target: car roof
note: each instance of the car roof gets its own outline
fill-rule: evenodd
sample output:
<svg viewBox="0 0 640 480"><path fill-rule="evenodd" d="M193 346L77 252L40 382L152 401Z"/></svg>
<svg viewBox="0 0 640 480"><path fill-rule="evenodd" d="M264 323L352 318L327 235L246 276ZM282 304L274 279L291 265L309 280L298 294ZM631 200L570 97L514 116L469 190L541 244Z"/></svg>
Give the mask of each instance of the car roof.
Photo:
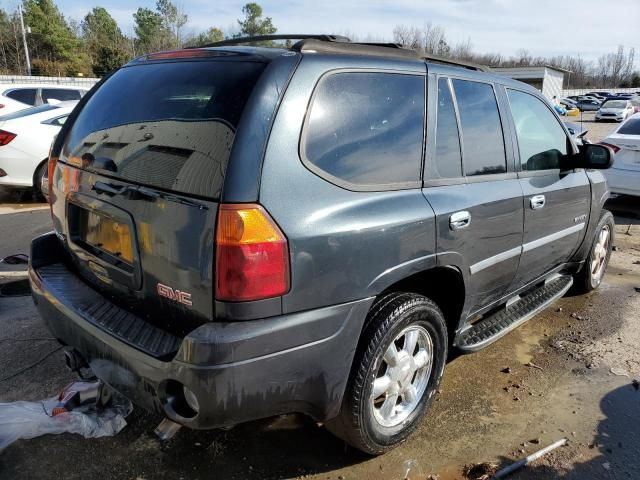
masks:
<svg viewBox="0 0 640 480"><path fill-rule="evenodd" d="M89 90L90 86L70 85L55 84L37 83L0 83L0 90L2 92L14 89L37 88L65 89L84 90Z"/></svg>

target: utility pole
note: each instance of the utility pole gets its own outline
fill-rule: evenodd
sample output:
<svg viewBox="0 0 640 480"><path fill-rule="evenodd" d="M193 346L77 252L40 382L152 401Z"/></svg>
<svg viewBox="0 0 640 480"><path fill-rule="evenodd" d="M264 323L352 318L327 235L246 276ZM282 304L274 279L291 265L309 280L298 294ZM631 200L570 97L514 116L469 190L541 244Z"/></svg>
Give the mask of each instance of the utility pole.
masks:
<svg viewBox="0 0 640 480"><path fill-rule="evenodd" d="M19 12L21 25L21 29L23 42L26 61L27 71L27 75L31 77L31 66L28 48L24 23L22 8L21 4L19 4Z"/></svg>

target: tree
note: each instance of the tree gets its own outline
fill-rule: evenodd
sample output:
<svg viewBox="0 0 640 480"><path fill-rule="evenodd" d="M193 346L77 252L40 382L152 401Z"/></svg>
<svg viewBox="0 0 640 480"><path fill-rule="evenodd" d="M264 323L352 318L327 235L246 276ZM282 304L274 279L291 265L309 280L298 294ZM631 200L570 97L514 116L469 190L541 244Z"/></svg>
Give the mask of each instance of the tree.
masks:
<svg viewBox="0 0 640 480"><path fill-rule="evenodd" d="M138 49L143 53L161 49L163 31L162 18L159 13L147 8L140 7L133 15L135 24L134 30L138 40Z"/></svg>
<svg viewBox="0 0 640 480"><path fill-rule="evenodd" d="M240 27L240 33L235 37L251 36L255 36L275 34L277 32L277 28L273 25L271 17L262 18L263 10L259 4L255 3L248 3L242 8L242 12L244 15L244 19L239 19L238 23Z"/></svg>
<svg viewBox="0 0 640 480"><path fill-rule="evenodd" d="M105 8L101 7L95 7L92 11L87 14L81 24L82 37L85 43L85 47L91 58L93 71L97 75L103 75L117 68L127 61L130 57L127 51L127 42L116 22L111 16Z"/></svg>
<svg viewBox="0 0 640 480"><path fill-rule="evenodd" d="M25 13L25 22L31 29L31 33L28 37L29 48L34 59L34 73L38 73L39 62L55 62L59 64L56 70L61 74L89 73L89 61L86 55L82 52L80 40L76 37L64 18L52 0L23 0L23 6Z"/></svg>
<svg viewBox="0 0 640 480"><path fill-rule="evenodd" d="M213 43L218 42L224 40L224 36L223 31L219 28L215 27L211 27L205 32L203 32L189 40L186 42L191 46L199 46Z"/></svg>
<svg viewBox="0 0 640 480"><path fill-rule="evenodd" d="M178 7L169 0L157 0L156 9L161 18L163 27L165 34L168 34L168 41L170 44L171 48L177 48L181 46L181 30L188 20L188 16L181 11Z"/></svg>

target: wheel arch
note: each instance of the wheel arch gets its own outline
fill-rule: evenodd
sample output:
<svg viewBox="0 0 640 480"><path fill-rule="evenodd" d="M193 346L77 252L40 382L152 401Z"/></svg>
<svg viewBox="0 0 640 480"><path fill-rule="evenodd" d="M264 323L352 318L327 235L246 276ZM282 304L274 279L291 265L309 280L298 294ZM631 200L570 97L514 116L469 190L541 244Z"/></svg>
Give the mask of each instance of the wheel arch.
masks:
<svg viewBox="0 0 640 480"><path fill-rule="evenodd" d="M465 301L466 290L463 276L458 267L450 265L433 267L407 276L386 287L383 291L378 294L376 298L381 298L396 292L409 292L419 294L429 298L438 305L444 316L448 331L449 343L452 344L455 333L459 326L461 316Z"/></svg>
<svg viewBox="0 0 640 480"><path fill-rule="evenodd" d="M49 157L45 158L40 162L39 162L35 168L32 176L32 180L33 188L39 188L39 186L37 183L37 178L36 178L40 169L43 165L47 163L48 159L48 158Z"/></svg>

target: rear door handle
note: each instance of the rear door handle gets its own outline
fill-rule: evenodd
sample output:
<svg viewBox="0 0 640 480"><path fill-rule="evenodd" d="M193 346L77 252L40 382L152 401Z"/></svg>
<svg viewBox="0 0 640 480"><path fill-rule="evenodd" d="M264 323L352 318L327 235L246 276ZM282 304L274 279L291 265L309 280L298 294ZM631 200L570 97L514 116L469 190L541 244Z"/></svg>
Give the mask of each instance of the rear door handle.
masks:
<svg viewBox="0 0 640 480"><path fill-rule="evenodd" d="M545 196L543 195L537 195L530 198L530 207L535 210L536 209L540 209L544 207L546 202Z"/></svg>
<svg viewBox="0 0 640 480"><path fill-rule="evenodd" d="M471 219L471 214L467 211L458 211L460 212L453 213L450 217L450 230L459 230L465 228L469 226Z"/></svg>

